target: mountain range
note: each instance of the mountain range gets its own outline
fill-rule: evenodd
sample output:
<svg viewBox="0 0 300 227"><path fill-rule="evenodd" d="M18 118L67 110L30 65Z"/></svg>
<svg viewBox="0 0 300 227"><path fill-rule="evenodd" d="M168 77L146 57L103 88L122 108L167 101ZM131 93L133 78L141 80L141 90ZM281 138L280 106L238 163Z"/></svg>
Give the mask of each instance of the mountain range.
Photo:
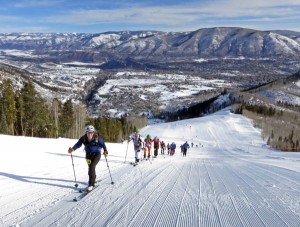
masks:
<svg viewBox="0 0 300 227"><path fill-rule="evenodd" d="M7 66L20 70L42 87L41 92L49 98L54 93L44 91L55 86L55 95L62 99L71 98L85 102L91 112L100 115L110 110L112 105L119 112L132 112L139 114L150 111L158 113L169 107L171 102L181 108L199 101L199 96L203 96L203 85L207 88L204 94L211 93L209 97L217 95L224 89L246 89L290 76L300 71L300 32L282 30L272 31L262 31L244 28L228 27L205 28L188 32L134 31L109 32L94 34L72 33L14 33L0 34L0 62L7 71ZM184 89L190 91L190 96L179 99L177 94L171 99L165 100L165 92L174 93L182 91L184 83ZM124 97L134 97L144 103L147 99L147 104L140 105L132 104L132 100L128 103L124 103ZM144 83L145 78L152 79L154 83ZM132 81L124 86L124 78Z"/></svg>
<svg viewBox="0 0 300 227"><path fill-rule="evenodd" d="M186 58L190 59L197 58L215 58L234 57L257 58L274 58L287 57L299 59L300 49L300 33L288 31L261 31L243 28L217 27L215 28L205 28L190 32L170 32L148 31L134 31L110 32L95 34L59 33L18 33L0 34L0 49L34 50L34 54L41 54L45 53L53 57L56 56L59 60L64 62L74 60L89 62L107 62L107 60L118 59L123 60L127 59L146 60L150 59L154 60L175 59Z"/></svg>

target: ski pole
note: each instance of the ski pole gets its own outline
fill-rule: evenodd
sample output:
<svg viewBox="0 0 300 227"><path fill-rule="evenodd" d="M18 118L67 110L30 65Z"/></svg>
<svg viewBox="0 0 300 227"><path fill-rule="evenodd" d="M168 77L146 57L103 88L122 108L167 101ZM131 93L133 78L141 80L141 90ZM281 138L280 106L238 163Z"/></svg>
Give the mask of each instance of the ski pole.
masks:
<svg viewBox="0 0 300 227"><path fill-rule="evenodd" d="M125 159L124 163L126 163L127 155L128 150L129 142L127 142L127 147L126 152Z"/></svg>
<svg viewBox="0 0 300 227"><path fill-rule="evenodd" d="M106 161L109 172L111 180L111 184L114 184L114 182L113 182L110 170L107 159L106 155L105 157Z"/></svg>
<svg viewBox="0 0 300 227"><path fill-rule="evenodd" d="M151 159L153 159L152 150L152 148L150 148L151 150L150 149L150 154L149 161L151 165L152 163Z"/></svg>
<svg viewBox="0 0 300 227"><path fill-rule="evenodd" d="M76 178L75 170L74 165L72 153L71 152L71 156L73 169L75 181L75 187L79 187L78 186Z"/></svg>

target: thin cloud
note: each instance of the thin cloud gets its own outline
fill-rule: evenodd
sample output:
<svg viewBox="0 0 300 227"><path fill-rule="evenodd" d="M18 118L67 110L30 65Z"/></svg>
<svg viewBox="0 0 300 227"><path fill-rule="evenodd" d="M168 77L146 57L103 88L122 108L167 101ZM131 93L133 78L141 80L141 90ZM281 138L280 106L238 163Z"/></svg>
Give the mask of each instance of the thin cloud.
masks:
<svg viewBox="0 0 300 227"><path fill-rule="evenodd" d="M115 22L115 23L124 22L143 24L172 24L176 21L192 21L199 16L187 13L182 13L181 10L163 9L159 7L155 7L153 8L145 8L125 9L103 10L86 10L74 11L66 15L48 17L44 21L55 23L61 23L72 24L76 23L81 24L94 24L108 22L110 23Z"/></svg>
<svg viewBox="0 0 300 227"><path fill-rule="evenodd" d="M19 1L11 2L10 6L16 8L30 8L47 7L59 6L63 7L65 5L62 3L66 2L62 0L50 0L52 1L46 0L27 0L25 1Z"/></svg>
<svg viewBox="0 0 300 227"><path fill-rule="evenodd" d="M35 33L44 33L51 32L48 27L40 27L30 26L26 27L22 26L18 27L18 26L13 27L9 26L2 26L1 29L1 33L7 33L18 32Z"/></svg>
<svg viewBox="0 0 300 227"><path fill-rule="evenodd" d="M96 32L107 28L112 29L156 29L168 31L183 31L202 28L203 27L236 26L251 27L255 29L267 29L277 26L277 29L295 26L291 18L299 21L299 17L300 4L299 0L285 0L284 3L280 0L267 1L265 0L252 0L249 2L242 0L237 0L185 1L179 4L177 0L167 5L161 5L154 1L150 4L150 1L124 1L112 2L100 0L98 1L91 0L88 4L77 1L62 0L62 1L55 0L51 1L47 0L31 0L27 1L18 1L14 7L35 7L33 6L50 7L47 11L48 16L32 15L34 19L30 17L11 17L15 20L19 20L23 23L27 21L27 27L49 27L49 30L75 29L79 32L84 30L91 29ZM4 18L0 22L9 20Z"/></svg>
<svg viewBox="0 0 300 227"><path fill-rule="evenodd" d="M10 15L6 16L0 15L0 22L11 21L20 21L24 19L23 17L13 16L8 16Z"/></svg>
<svg viewBox="0 0 300 227"><path fill-rule="evenodd" d="M221 4L215 5L211 5L204 7L158 7L129 8L105 10L82 10L69 12L65 12L64 15L58 15L45 18L45 21L53 23L72 24L78 24L82 25L87 24L110 23L118 23L122 22L142 24L161 24L170 25L191 22L209 18L234 18L239 19L239 17L249 17L253 18L260 17L270 17L298 15L298 10L290 7L273 8L279 5L276 4L273 5L269 4L258 4L256 1L254 5L260 7L228 5ZM237 0L233 2L238 2Z"/></svg>

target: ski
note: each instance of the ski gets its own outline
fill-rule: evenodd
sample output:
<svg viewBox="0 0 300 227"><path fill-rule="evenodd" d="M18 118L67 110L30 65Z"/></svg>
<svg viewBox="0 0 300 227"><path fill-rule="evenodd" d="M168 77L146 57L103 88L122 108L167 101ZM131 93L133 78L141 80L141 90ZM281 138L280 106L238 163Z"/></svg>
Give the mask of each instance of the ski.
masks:
<svg viewBox="0 0 300 227"><path fill-rule="evenodd" d="M76 202L80 200L90 193L95 190L98 186L96 186L91 190L89 191L86 189L81 192L83 193L78 196L73 198L73 201Z"/></svg>
<svg viewBox="0 0 300 227"><path fill-rule="evenodd" d="M130 164L134 166L139 165L135 162L130 162Z"/></svg>

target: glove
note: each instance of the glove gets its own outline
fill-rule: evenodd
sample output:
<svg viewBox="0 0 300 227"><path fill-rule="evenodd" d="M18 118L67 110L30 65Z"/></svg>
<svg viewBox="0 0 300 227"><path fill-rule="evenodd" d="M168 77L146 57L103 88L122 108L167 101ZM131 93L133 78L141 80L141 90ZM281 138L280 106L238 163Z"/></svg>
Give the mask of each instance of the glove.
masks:
<svg viewBox="0 0 300 227"><path fill-rule="evenodd" d="M68 152L68 153L72 153L73 152L73 148L71 147L69 147Z"/></svg>
<svg viewBox="0 0 300 227"><path fill-rule="evenodd" d="M105 159L108 155L108 152L106 151L104 151L103 154L105 157Z"/></svg>

